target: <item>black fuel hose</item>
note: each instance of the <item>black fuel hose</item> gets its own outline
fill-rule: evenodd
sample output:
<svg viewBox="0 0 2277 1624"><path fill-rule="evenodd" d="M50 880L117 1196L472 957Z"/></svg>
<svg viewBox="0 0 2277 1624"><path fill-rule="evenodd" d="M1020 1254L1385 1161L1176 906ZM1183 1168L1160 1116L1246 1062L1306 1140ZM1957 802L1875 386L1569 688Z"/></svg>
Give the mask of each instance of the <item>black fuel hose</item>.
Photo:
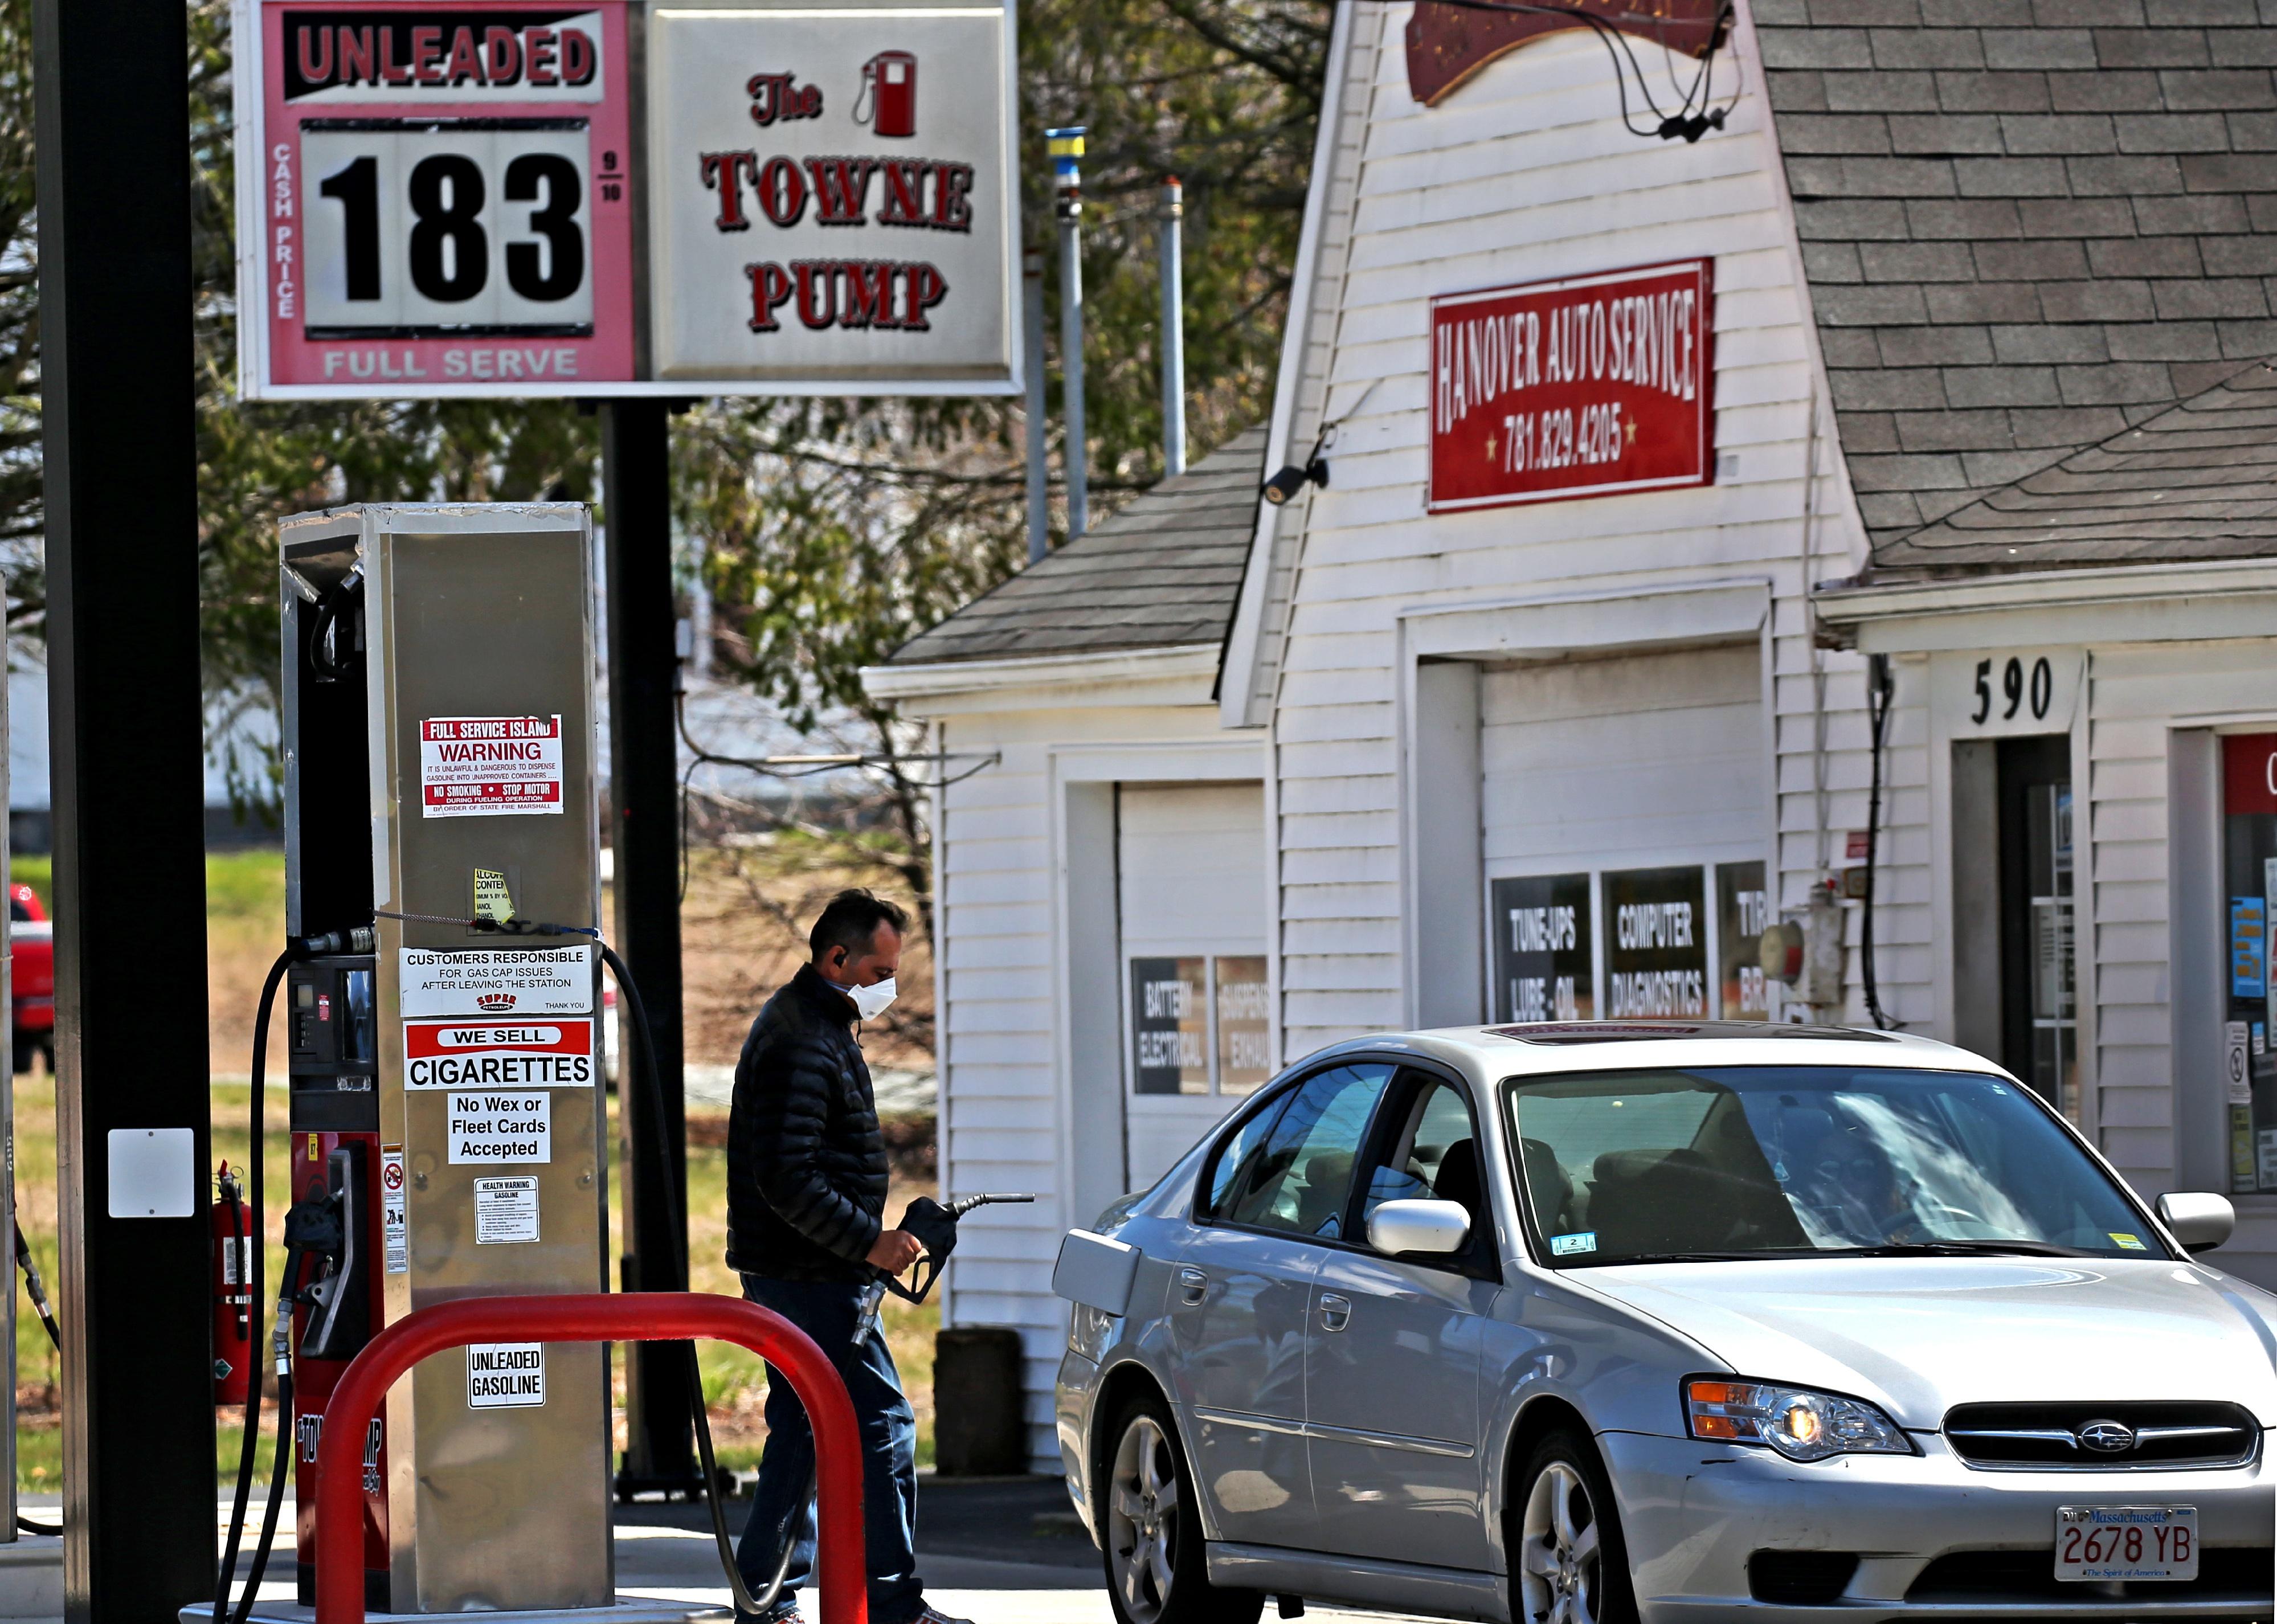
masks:
<svg viewBox="0 0 2277 1624"><path fill-rule="evenodd" d="M60 1329L47 1295L43 1282L19 1222L14 1222L15 1260L23 1274L27 1293L45 1329L52 1346L60 1352L61 1346Z"/></svg>
<svg viewBox="0 0 2277 1624"><path fill-rule="evenodd" d="M257 1231L264 1188L265 1064L274 995L286 972L305 951L297 942L280 954L266 975L257 1007L252 1048L248 1202ZM217 1582L215 1624L220 1624L228 1616L228 1593L240 1547L256 1456L263 1378L257 1334L248 1336L251 1360L241 1450L229 1531ZM249 1315L262 1300L263 1238L257 1232L245 1249L246 1288ZM284 1434L289 1423L288 1406L280 1376L278 1454L280 1460L289 1456ZM244 1605L249 1608L258 1584L258 1576L246 1590ZM266 1535L255 1565L256 1576L266 1563Z"/></svg>
<svg viewBox="0 0 2277 1624"><path fill-rule="evenodd" d="M291 1415L293 1387L289 1360L290 1320L295 1278L302 1254L288 1247L277 1305L272 1345L278 1380L278 1428L271 1483L263 1512L262 1530L254 1550L252 1565L231 1624L246 1624L258 1595L270 1558L286 1480L293 1460ZM241 1532L241 1497L240 1518L232 1524L232 1548L223 1573L221 1596L225 1598L230 1569L234 1566L234 1537ZM217 1602L213 1624L222 1624L224 1613Z"/></svg>
<svg viewBox="0 0 2277 1624"><path fill-rule="evenodd" d="M776 1600L786 1579L795 1545L788 1528L781 1533L781 1556L774 1576L762 1595L752 1595L737 1566L720 1491L716 1462L695 1345L683 1341L687 1380L705 1496L717 1547L742 1623L765 1614ZM596 934L594 938L623 995L641 1070L647 1080L650 1108L659 1125L665 1120L665 1104L660 1067L654 1052L653 1037L638 989L621 957ZM690 1279L684 1216L681 1210L669 1148L659 1132L651 1135L659 1152L658 1180L672 1233L682 1238L678 1264L683 1290Z"/></svg>

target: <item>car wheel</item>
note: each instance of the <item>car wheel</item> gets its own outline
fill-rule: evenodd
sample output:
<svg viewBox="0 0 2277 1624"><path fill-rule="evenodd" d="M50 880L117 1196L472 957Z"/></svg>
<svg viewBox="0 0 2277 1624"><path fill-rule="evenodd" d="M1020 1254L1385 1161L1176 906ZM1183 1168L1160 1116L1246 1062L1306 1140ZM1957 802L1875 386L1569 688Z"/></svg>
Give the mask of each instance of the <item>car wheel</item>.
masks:
<svg viewBox="0 0 2277 1624"><path fill-rule="evenodd" d="M1112 1430L1100 1517L1104 1565L1111 1604L1118 1624L1254 1624L1262 1608L1261 1593L1222 1590L1209 1583L1196 1493L1167 1403L1151 1391L1123 1407Z"/></svg>
<svg viewBox="0 0 2277 1624"><path fill-rule="evenodd" d="M1635 1624L1637 1614L1627 1560L1608 1478L1592 1445L1582 1436L1563 1430L1550 1433L1535 1447L1526 1467L1513 1533L1512 1566L1516 1578L1518 1624Z"/></svg>

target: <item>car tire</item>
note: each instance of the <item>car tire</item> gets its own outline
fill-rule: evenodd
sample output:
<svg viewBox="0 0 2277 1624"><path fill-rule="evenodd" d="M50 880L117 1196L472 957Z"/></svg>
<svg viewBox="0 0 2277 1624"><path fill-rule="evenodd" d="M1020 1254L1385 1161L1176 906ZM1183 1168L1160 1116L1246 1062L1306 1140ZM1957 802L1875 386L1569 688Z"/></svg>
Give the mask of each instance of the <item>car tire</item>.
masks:
<svg viewBox="0 0 2277 1624"><path fill-rule="evenodd" d="M1534 1446L1519 1479L1518 1494L1508 1514L1508 1549L1513 1624L1636 1624L1638 1614L1626 1549L1608 1475L1592 1442L1578 1430L1562 1428L1549 1432Z"/></svg>
<svg viewBox="0 0 2277 1624"><path fill-rule="evenodd" d="M1103 1455L1097 1520L1110 1604L1118 1624L1254 1624L1262 1611L1262 1593L1222 1589L1209 1582L1196 1491L1169 1406L1158 1392L1147 1391L1123 1406L1114 1419Z"/></svg>

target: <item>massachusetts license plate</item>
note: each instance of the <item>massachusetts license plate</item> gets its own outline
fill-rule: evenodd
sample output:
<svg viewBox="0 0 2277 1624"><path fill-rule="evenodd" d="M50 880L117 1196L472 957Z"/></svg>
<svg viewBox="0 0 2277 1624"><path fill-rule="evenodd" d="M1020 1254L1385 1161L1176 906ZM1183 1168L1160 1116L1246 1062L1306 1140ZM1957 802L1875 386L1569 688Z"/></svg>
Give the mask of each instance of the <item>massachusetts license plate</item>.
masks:
<svg viewBox="0 0 2277 1624"><path fill-rule="evenodd" d="M2060 1506L2056 1512L2054 1577L2060 1582L2195 1581L2199 1571L2197 1508L2189 1506Z"/></svg>

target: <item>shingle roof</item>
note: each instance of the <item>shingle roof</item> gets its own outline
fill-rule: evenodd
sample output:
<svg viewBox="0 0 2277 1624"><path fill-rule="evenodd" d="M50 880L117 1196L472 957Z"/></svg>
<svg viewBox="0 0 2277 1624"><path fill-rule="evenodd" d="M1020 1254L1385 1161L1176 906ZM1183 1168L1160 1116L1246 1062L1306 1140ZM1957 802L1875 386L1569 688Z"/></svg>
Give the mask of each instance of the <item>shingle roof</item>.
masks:
<svg viewBox="0 0 2277 1624"><path fill-rule="evenodd" d="M1899 539L1984 502L1985 514L2016 511L2033 475L2090 446L2103 448L2277 347L2277 4L2258 0L1755 0L1755 17L1844 450L1878 564ZM2171 530L2127 556L2173 557L2183 534ZM2209 530L2196 545L2237 545ZM1951 545L1943 530L1922 546Z"/></svg>
<svg viewBox="0 0 2277 1624"><path fill-rule="evenodd" d="M1085 535L1023 571L900 648L887 663L901 666L1215 644L1222 639L1238 596L1246 554L1254 531L1267 434L1261 426L1238 436L1181 475L1143 492Z"/></svg>
<svg viewBox="0 0 2277 1624"><path fill-rule="evenodd" d="M2256 362L2216 387L1876 550L1876 576L2104 566L2140 561L2208 560L2277 553L2277 369Z"/></svg>

